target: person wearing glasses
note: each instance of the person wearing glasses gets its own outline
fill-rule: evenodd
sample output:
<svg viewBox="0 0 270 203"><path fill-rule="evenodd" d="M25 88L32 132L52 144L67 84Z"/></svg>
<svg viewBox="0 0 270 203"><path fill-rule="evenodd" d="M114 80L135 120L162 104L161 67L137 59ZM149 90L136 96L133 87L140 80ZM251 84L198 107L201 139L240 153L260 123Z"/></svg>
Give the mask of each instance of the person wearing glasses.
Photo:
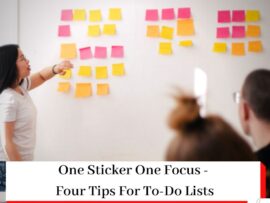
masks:
<svg viewBox="0 0 270 203"><path fill-rule="evenodd" d="M0 47L0 134L1 138L0 153L0 160L12 160L17 161L22 160L26 161L33 160L34 148L35 148L36 126L36 109L28 92L29 91L39 86L57 74L64 74L66 70L71 68L74 66L68 61L64 61L51 67L47 67L36 73L30 76L31 69L29 61L24 55L18 45L5 45Z"/></svg>
<svg viewBox="0 0 270 203"><path fill-rule="evenodd" d="M240 93L235 97L238 97L239 107L239 113L241 124L243 129L246 134L251 136L257 149L256 153L257 159L263 163L266 167L268 172L267 187L268 191L267 197L270 197L270 178L269 180L270 172L270 71L266 69L258 69L248 74L245 80Z"/></svg>
<svg viewBox="0 0 270 203"><path fill-rule="evenodd" d="M177 103L176 108L171 113L169 117L169 125L171 129L175 131L176 134L169 145L166 156L166 161L252 161L256 160L251 148L246 142L225 120L218 116L214 115L209 115L203 118L200 114L200 109L196 97L181 94L175 98Z"/></svg>

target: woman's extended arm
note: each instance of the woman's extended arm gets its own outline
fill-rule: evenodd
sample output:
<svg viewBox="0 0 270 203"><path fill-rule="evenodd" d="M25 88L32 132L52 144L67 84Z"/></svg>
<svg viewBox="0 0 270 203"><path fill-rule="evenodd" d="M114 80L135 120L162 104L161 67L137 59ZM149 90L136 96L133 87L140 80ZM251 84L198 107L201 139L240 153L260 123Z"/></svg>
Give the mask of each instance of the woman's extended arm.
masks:
<svg viewBox="0 0 270 203"><path fill-rule="evenodd" d="M8 157L10 161L18 161L22 160L21 157L21 156L18 151L17 148L16 144L13 141L13 137L15 121L11 122L5 122L5 133L6 143L5 147Z"/></svg>
<svg viewBox="0 0 270 203"><path fill-rule="evenodd" d="M59 64L53 65L55 66L45 68L38 72L30 76L31 83L30 90L31 90L39 86L45 82L46 81L50 79L57 74L64 74L66 69L70 69L74 66L68 61L64 61Z"/></svg>

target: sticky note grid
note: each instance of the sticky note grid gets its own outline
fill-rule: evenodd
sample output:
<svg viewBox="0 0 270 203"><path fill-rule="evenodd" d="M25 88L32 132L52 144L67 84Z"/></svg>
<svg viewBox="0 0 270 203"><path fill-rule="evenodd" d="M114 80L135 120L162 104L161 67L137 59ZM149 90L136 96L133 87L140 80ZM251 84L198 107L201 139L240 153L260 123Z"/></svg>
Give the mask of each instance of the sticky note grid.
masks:
<svg viewBox="0 0 270 203"><path fill-rule="evenodd" d="M219 25L216 29L216 38L219 40L216 42L214 42L213 46L212 51L218 53L225 53L229 50L227 45L228 39L235 39L231 43L231 47L230 51L231 55L236 56L245 56L247 51L250 53L259 53L263 51L263 47L262 43L259 39L261 35L261 28L259 24L255 24L260 21L261 16L259 10L219 10L217 13L217 21ZM244 39L248 38L247 47ZM227 41L221 41L226 39Z"/></svg>
<svg viewBox="0 0 270 203"><path fill-rule="evenodd" d="M149 23L146 27L146 37L149 38L161 39L164 41L159 41L158 50L159 55L173 55L173 46L172 41L176 37L186 38L179 41L178 46L187 48L193 46L193 41L189 38L195 35L195 31L194 22L192 17L191 8L187 7L177 8L177 9L173 8L153 9L145 9L145 21ZM176 21L176 26L167 25L166 21ZM162 22L162 24L159 23Z"/></svg>
<svg viewBox="0 0 270 203"><path fill-rule="evenodd" d="M101 97L108 96L112 92L109 81L113 77L118 78L126 75L124 59L125 55L125 47L121 44L108 44L108 41L101 38L101 35L118 38L117 23L121 21L123 17L121 8L109 8L107 12L103 11L100 9L94 9L87 11L87 9L79 8L72 9L65 9L61 10L60 18L61 22L58 27L58 32L57 37L65 39L69 38L69 43L61 42L59 48L59 55L62 60L70 60L74 65L74 69L66 70L63 75L59 75L59 79L57 86L57 92L67 95L72 95L72 98L83 99L88 98L95 95ZM84 36L86 40L77 40L72 42L73 33L79 34L78 25L86 29L85 30ZM94 46L89 43L82 44L82 41L87 41L88 37L95 38L96 45ZM92 64L98 64L96 63L104 65L95 66ZM109 60L111 57L114 61ZM105 12L107 16L104 15Z"/></svg>

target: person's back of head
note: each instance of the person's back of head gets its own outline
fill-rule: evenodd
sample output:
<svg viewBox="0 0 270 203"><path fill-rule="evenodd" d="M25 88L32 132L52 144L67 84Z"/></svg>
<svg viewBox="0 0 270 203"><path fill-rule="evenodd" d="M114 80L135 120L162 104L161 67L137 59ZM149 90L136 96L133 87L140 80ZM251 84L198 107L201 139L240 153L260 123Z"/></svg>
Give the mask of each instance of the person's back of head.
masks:
<svg viewBox="0 0 270 203"><path fill-rule="evenodd" d="M242 97L247 101L251 108L258 118L263 120L267 122L270 122L270 71L265 69L257 69L259 70L252 71L246 78L243 85L242 92Z"/></svg>
<svg viewBox="0 0 270 203"><path fill-rule="evenodd" d="M221 118L217 116L210 116L203 118L200 115L200 108L197 102L197 99L191 96L180 96L176 98L177 106L172 112L169 118L169 125L176 133L176 135L170 144L166 156L166 160L171 161L245 161L256 160L250 147L238 134L232 127Z"/></svg>
<svg viewBox="0 0 270 203"><path fill-rule="evenodd" d="M245 80L241 91L241 95L239 107L239 114L242 127L245 133L252 136L255 144L259 150L260 149L268 145L270 151L270 70L264 69L260 69L250 72Z"/></svg>
<svg viewBox="0 0 270 203"><path fill-rule="evenodd" d="M16 63L18 56L18 45L3 45L5 46L0 46L0 93L1 95L2 91L9 87L10 87L16 83L16 81L18 78L18 72L17 68Z"/></svg>

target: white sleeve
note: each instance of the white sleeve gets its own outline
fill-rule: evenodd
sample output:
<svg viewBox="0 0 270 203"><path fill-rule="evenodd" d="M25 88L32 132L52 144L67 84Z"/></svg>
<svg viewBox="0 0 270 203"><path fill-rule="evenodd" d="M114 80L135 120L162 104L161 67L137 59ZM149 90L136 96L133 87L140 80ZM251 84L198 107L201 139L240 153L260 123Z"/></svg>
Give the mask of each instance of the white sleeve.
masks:
<svg viewBox="0 0 270 203"><path fill-rule="evenodd" d="M27 78L24 78L21 85L20 85L23 89L27 91L28 90L30 89L31 85L31 80L28 76Z"/></svg>
<svg viewBox="0 0 270 203"><path fill-rule="evenodd" d="M16 101L13 95L7 93L3 93L1 96L0 103L0 121L3 122L8 122L15 121L16 119L16 113L17 109L16 106Z"/></svg>

